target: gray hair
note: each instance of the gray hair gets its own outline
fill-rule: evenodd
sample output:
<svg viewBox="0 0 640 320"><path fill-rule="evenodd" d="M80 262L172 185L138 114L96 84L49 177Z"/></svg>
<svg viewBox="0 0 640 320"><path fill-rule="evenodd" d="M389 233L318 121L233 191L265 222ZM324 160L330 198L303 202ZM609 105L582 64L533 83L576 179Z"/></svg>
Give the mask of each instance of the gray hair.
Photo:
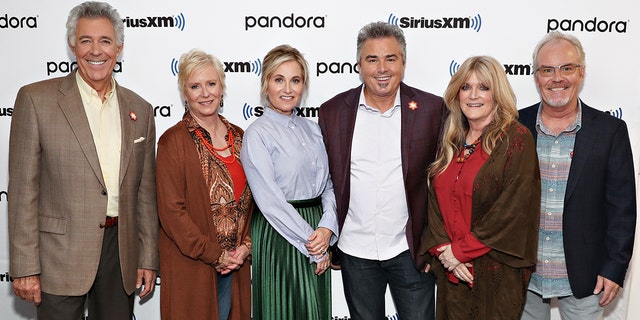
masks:
<svg viewBox="0 0 640 320"><path fill-rule="evenodd" d="M124 42L124 24L118 12L110 4L103 2L88 1L80 4L72 9L69 14L66 25L67 31L67 39L70 45L75 45L75 36L78 20L82 18L94 19L101 18L105 18L109 20L114 27L116 38L116 43L118 46L122 46Z"/></svg>
<svg viewBox="0 0 640 320"><path fill-rule="evenodd" d="M547 34L540 40L535 48L532 56L533 60L533 71L539 68L537 58L539 52L543 46L553 41L564 40L569 42L573 45L577 52L579 57L579 64L585 66L586 61L585 57L585 53L581 43L576 37L568 34L562 33L558 31L552 31Z"/></svg>
<svg viewBox="0 0 640 320"><path fill-rule="evenodd" d="M402 60L404 64L406 61L406 40L402 29L395 25L383 22L373 22L366 25L362 28L360 30L357 37L357 53L356 61L360 62L363 44L366 40L390 37L394 37L400 45L402 50Z"/></svg>

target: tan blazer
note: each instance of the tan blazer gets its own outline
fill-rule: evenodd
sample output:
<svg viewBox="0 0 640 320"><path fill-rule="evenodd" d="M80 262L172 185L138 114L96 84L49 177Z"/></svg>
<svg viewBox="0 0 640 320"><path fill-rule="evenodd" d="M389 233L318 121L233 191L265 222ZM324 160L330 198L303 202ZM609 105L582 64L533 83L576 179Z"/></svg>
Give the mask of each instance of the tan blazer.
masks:
<svg viewBox="0 0 640 320"><path fill-rule="evenodd" d="M105 220L107 202L106 189L92 136L75 78L75 71L67 76L43 81L25 86L19 90L14 107L11 126L9 152L9 205L10 273L13 278L40 274L42 292L59 295L81 295L87 293L93 282L98 268L104 231L100 226ZM157 240L159 226L156 207L155 174L155 124L151 105L132 91L117 85L122 133L120 179L118 238L124 287L129 295L134 291L138 268L158 270Z"/></svg>

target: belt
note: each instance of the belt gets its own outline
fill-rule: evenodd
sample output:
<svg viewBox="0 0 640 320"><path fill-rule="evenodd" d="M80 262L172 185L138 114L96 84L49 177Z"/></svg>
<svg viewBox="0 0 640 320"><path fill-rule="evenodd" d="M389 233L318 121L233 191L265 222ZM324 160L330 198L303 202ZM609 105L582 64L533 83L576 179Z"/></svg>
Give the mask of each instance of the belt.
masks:
<svg viewBox="0 0 640 320"><path fill-rule="evenodd" d="M100 228L108 228L114 226L118 224L118 219L117 215L116 217L107 216L105 222L105 223L100 225Z"/></svg>
<svg viewBox="0 0 640 320"><path fill-rule="evenodd" d="M323 203L321 197L316 197L316 198L301 200L292 200L286 201L289 203L295 208L297 209L302 208L306 208L319 206Z"/></svg>

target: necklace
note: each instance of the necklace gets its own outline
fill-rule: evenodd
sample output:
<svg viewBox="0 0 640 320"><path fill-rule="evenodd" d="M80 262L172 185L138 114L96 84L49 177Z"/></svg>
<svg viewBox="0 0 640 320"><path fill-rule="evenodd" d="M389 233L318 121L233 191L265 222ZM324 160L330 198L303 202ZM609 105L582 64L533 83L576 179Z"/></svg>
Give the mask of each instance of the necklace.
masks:
<svg viewBox="0 0 640 320"><path fill-rule="evenodd" d="M459 155L456 159L456 162L461 163L466 162L470 155L474 153L475 149L480 142L481 137L479 137L471 144L470 145L465 142L467 141L464 142L463 147ZM464 152L467 151L466 153Z"/></svg>
<svg viewBox="0 0 640 320"><path fill-rule="evenodd" d="M235 162L235 149L233 143L233 137L232 132L233 131L229 130L228 137L227 146L223 148L216 148L208 141L204 137L200 129L196 129L195 131L198 136L201 140L210 153L212 155L221 161L226 164L230 164ZM224 156L219 155L217 151L223 151L228 149L232 149L230 151L231 155L227 157L222 157ZM231 158L231 161L226 159Z"/></svg>

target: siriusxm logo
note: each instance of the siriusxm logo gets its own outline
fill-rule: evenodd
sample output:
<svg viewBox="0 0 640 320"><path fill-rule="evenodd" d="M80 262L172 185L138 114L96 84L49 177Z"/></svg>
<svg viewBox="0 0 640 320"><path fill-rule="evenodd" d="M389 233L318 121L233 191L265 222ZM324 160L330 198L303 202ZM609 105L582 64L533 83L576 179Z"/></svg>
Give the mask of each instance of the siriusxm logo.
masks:
<svg viewBox="0 0 640 320"><path fill-rule="evenodd" d="M256 59L252 61L237 62L229 61L222 62L224 66L224 73L253 73L258 76L261 76L262 68L262 63L260 59ZM173 58L170 65L171 71L174 76L178 75L179 69L179 60L174 58Z"/></svg>
<svg viewBox="0 0 640 320"><path fill-rule="evenodd" d="M264 107L261 106L253 107L247 103L245 103L243 107L243 116L245 120L247 120L252 117L254 116L259 117L264 113Z"/></svg>
<svg viewBox="0 0 640 320"><path fill-rule="evenodd" d="M530 64L503 64L503 65L505 69L505 73L508 75L531 75L535 72L532 69L532 65Z"/></svg>
<svg viewBox="0 0 640 320"><path fill-rule="evenodd" d="M180 15L174 16L161 16L155 17L137 18L133 18L127 17L122 19L125 27L134 28L171 28L175 27L183 31L185 27L186 23L183 13L178 14Z"/></svg>
<svg viewBox="0 0 640 320"><path fill-rule="evenodd" d="M576 31L599 32L608 32L627 33L627 25L628 21L611 21L599 20L596 16L593 19L585 21L577 19L577 20L564 19L559 21L556 19L548 19L547 26L547 32L558 30L565 31Z"/></svg>
<svg viewBox="0 0 640 320"><path fill-rule="evenodd" d="M223 62L225 68L224 71L234 73L248 73L250 72L260 76L262 71L262 63L260 59L257 59L252 62Z"/></svg>
<svg viewBox="0 0 640 320"><path fill-rule="evenodd" d="M37 28L37 16L33 17L9 17L7 13L3 16L0 16L0 29L13 28L13 29L20 28Z"/></svg>
<svg viewBox="0 0 640 320"><path fill-rule="evenodd" d="M0 274L0 282L13 282L14 278L10 276L8 272L3 273L5 274Z"/></svg>
<svg viewBox="0 0 640 320"><path fill-rule="evenodd" d="M179 60L173 58L171 62L170 67L171 71L174 76L178 76L177 75L179 71L178 64L179 66Z"/></svg>
<svg viewBox="0 0 640 320"><path fill-rule="evenodd" d="M452 60L449 67L449 72L450 76L452 76L457 72L460 67L460 65L454 60Z"/></svg>
<svg viewBox="0 0 640 320"><path fill-rule="evenodd" d="M534 71L532 69L532 64L503 64L505 71L506 75L532 75ZM460 66L455 60L452 60L449 66L449 71L451 77L459 70Z"/></svg>
<svg viewBox="0 0 640 320"><path fill-rule="evenodd" d="M359 75L359 69L357 63L342 62L318 62L316 65L316 76L321 76L319 75L327 73L336 74L340 74L349 73L347 74L358 73Z"/></svg>
<svg viewBox="0 0 640 320"><path fill-rule="evenodd" d="M418 18L414 17L396 17L392 12L387 19L388 23L398 26L401 28L438 29L472 29L477 32L481 31L482 21L480 14L472 17L447 17L431 19L423 17Z"/></svg>
<svg viewBox="0 0 640 320"><path fill-rule="evenodd" d="M77 69L77 62L75 61L69 62L71 61L66 61L58 62L50 61L46 63L47 71L47 77L58 72L63 73L69 73L76 69ZM117 61L112 72L117 73L122 73L122 61Z"/></svg>
<svg viewBox="0 0 640 320"><path fill-rule="evenodd" d="M252 107L249 103L245 103L243 107L243 116L246 121L253 116L258 117L262 116L264 112L265 107L261 106ZM319 111L319 107L296 107L294 111L298 117L312 117L317 118Z"/></svg>
<svg viewBox="0 0 640 320"><path fill-rule="evenodd" d="M291 15L280 17L276 16L272 17L266 16L261 16L257 17L253 16L245 16L245 31L256 27L263 28L325 28L325 17L319 16L308 16L310 17L295 16L292 12Z"/></svg>
<svg viewBox="0 0 640 320"><path fill-rule="evenodd" d="M618 109L614 109L606 111L604 112L619 119L622 119L623 109L620 107L616 108Z"/></svg>

